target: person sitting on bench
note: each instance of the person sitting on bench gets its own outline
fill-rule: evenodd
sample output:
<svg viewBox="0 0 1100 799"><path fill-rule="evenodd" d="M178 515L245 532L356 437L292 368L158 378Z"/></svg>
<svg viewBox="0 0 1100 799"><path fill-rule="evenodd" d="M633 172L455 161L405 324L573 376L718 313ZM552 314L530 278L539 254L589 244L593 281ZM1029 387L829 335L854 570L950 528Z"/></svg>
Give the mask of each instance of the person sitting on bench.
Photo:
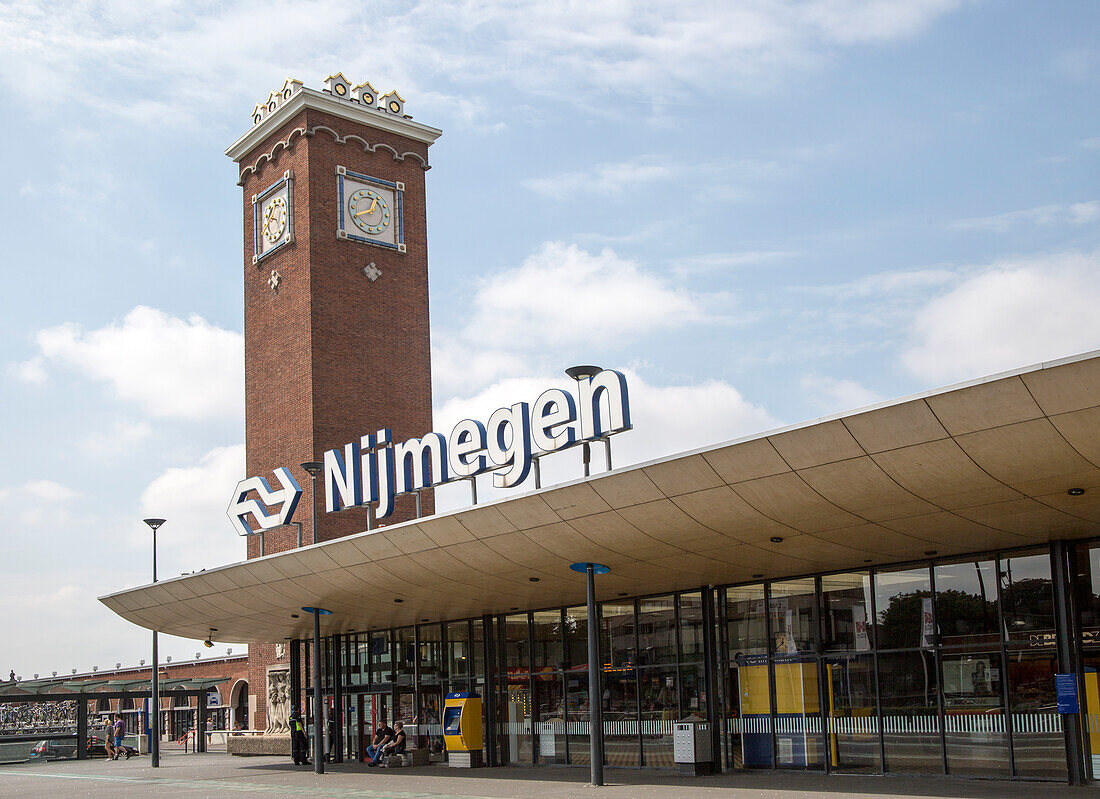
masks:
<svg viewBox="0 0 1100 799"><path fill-rule="evenodd" d="M382 747L383 756L387 757L404 753L406 746L407 736L403 728L403 722L399 721L394 724L394 734L393 739Z"/></svg>
<svg viewBox="0 0 1100 799"><path fill-rule="evenodd" d="M370 760L369 766L376 766L382 757L384 746L392 741L394 736L394 730L388 726L385 714L379 715L379 724L375 732L372 744L366 748L366 754Z"/></svg>

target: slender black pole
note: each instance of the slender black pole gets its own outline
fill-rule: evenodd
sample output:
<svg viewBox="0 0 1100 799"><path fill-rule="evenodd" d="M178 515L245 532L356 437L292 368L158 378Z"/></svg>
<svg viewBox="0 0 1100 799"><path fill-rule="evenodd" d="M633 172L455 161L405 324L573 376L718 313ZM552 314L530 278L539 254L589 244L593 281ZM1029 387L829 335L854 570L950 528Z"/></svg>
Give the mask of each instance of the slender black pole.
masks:
<svg viewBox="0 0 1100 799"><path fill-rule="evenodd" d="M158 768L160 764L159 738L160 732L160 705L158 651L158 633L155 629L152 633L152 668L150 710L150 743L151 767ZM152 529L153 535L153 545L152 549L153 559L153 583L157 583L156 533L157 529L154 525Z"/></svg>
<svg viewBox="0 0 1100 799"><path fill-rule="evenodd" d="M595 786L602 786L604 782L603 774L602 699L600 692L600 680L597 624L594 587L594 563L588 563L586 568L587 594L588 658L589 680L590 733L591 784Z"/></svg>
<svg viewBox="0 0 1100 799"><path fill-rule="evenodd" d="M315 608L313 612L313 701L314 739L314 769L316 774L323 774L325 770L324 765L324 727L323 715L321 711L323 700L321 689L321 660L320 651L321 647L320 626L319 622L320 616L319 609Z"/></svg>

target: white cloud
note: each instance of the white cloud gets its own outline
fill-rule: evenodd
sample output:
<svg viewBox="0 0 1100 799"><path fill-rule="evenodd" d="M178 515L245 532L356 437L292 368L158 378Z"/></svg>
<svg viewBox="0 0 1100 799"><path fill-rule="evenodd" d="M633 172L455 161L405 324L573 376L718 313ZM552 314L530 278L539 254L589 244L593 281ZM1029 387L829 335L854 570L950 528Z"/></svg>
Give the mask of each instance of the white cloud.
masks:
<svg viewBox="0 0 1100 799"><path fill-rule="evenodd" d="M860 298L880 298L887 295L907 295L915 291L930 289L957 280L957 275L953 270L945 268L926 268L869 274L846 283L811 287L796 287L796 290L829 295L839 299Z"/></svg>
<svg viewBox="0 0 1100 799"><path fill-rule="evenodd" d="M480 282L473 304L473 313L464 335L470 340L487 339L509 343L510 348L535 350L546 347L561 347L583 342L617 340L647 332L681 326L699 318L703 312L697 299L642 270L636 262L621 257L608 248L596 254L559 242L547 242L516 269L503 271Z"/></svg>
<svg viewBox="0 0 1100 799"><path fill-rule="evenodd" d="M415 97L418 86L462 79L462 87L507 79L523 92L553 96L572 104L595 105L594 99L620 93L655 101L691 102L690 92L712 92L717 87L756 91L780 81L787 72L823 63L837 46L886 43L916 35L959 4L958 0L815 0L794 4L781 0L759 0L751 4L706 0L655 0L651 2L581 3L535 0L519 8L507 0L470 0L450 3L422 2L387 7L322 0L295 2L288 0L231 2L163 0L152 7L136 0L118 0L107 5L60 0L0 5L0 79L38 109L69 110L74 104L146 125L187 124L206 114L258 98L255 86L280 83L288 68L307 81L317 80L338 63L349 76L369 77L376 86L397 86ZM472 110L459 108L459 115L478 116L476 98ZM99 77L92 84L82 78L94 69Z"/></svg>
<svg viewBox="0 0 1100 799"><path fill-rule="evenodd" d="M62 364L93 380L107 384L117 398L138 404L152 416L195 420L239 417L243 412L243 337L237 332L220 328L195 315L183 320L149 307L137 306L121 321L90 331L82 331L76 324L65 324L40 331L36 337L41 358L51 363Z"/></svg>
<svg viewBox="0 0 1100 799"><path fill-rule="evenodd" d="M918 377L936 381L948 381L997 372L1037 362L1068 356L1100 347L1100 288L1095 279L1100 272L1100 253L1071 253L999 261L974 273L945 294L929 301L914 317L910 342L902 355L903 364Z"/></svg>
<svg viewBox="0 0 1100 799"><path fill-rule="evenodd" d="M1100 218L1100 201L1089 201L1067 205L1051 204L989 216L971 218L959 220L951 224L951 229L973 231L1006 232L1022 224L1045 226L1057 224L1084 224Z"/></svg>
<svg viewBox="0 0 1100 799"><path fill-rule="evenodd" d="M602 197L621 196L626 190L634 190L646 184L669 180L674 176L673 170L667 165L656 163L651 156L626 162L598 164L587 171L567 172L541 178L534 178L523 181L522 185L534 193L557 200L569 199L580 193L597 195Z"/></svg>
<svg viewBox="0 0 1100 799"><path fill-rule="evenodd" d="M166 554L164 561L167 575L235 562L245 558L244 544L231 527L226 512L233 486L245 476L245 452L243 444L212 449L195 465L169 468L150 483L141 495L139 502L141 518L158 517L168 520L158 534L158 545ZM131 527L131 541L144 547L150 532L139 520Z"/></svg>
<svg viewBox="0 0 1100 799"><path fill-rule="evenodd" d="M35 356L25 361L12 362L7 365L7 371L9 375L17 380L34 385L41 385L47 381L48 375L44 367L44 359L40 356Z"/></svg>
<svg viewBox="0 0 1100 799"><path fill-rule="evenodd" d="M613 465L618 468L774 428L780 423L764 409L746 400L737 389L725 382L714 380L695 385L653 386L632 370L623 370L628 380L632 421L634 429L613 438ZM465 418L486 419L497 408L523 401L532 402L545 388L556 387L575 393L573 382L556 375L547 374L501 380L470 396L451 398L436 410L435 429L446 432L458 421ZM542 462L542 486L546 486L582 477L579 451L575 449L547 457ZM442 510L469 505L469 487L463 484L437 488L437 507ZM592 448L593 474L605 469L603 445L594 444ZM489 480L483 478L479 483L479 499L502 496L507 492L493 489ZM533 489L533 476L526 485Z"/></svg>
<svg viewBox="0 0 1100 799"><path fill-rule="evenodd" d="M55 501L67 501L79 497L79 492L51 480L37 480L25 483L22 488L23 492L34 498Z"/></svg>
<svg viewBox="0 0 1100 799"><path fill-rule="evenodd" d="M880 394L852 380L816 375L805 375L800 382L801 390L812 397L811 402L819 408L823 414L848 411L874 404L884 399Z"/></svg>

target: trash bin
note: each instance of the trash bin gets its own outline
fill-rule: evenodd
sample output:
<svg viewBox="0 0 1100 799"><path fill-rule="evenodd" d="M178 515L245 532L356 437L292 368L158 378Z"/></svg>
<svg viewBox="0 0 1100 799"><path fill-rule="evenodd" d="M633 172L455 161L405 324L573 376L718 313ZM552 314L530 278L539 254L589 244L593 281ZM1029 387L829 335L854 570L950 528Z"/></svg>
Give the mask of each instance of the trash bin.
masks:
<svg viewBox="0 0 1100 799"><path fill-rule="evenodd" d="M708 723L687 721L674 723L674 761L678 766L680 773L697 775L713 773L714 769L712 742Z"/></svg>

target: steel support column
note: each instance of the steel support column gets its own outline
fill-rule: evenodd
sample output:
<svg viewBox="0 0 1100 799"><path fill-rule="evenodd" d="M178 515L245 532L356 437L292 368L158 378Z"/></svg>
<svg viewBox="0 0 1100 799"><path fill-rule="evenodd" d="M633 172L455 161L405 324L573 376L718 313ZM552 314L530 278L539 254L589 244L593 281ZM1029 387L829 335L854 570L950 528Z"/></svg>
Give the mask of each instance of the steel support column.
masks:
<svg viewBox="0 0 1100 799"><path fill-rule="evenodd" d="M1071 549L1066 541L1056 541L1051 544L1052 574L1054 593L1055 626L1057 643L1058 669L1062 673L1078 673L1075 652L1073 612L1074 605L1070 587L1069 556ZM1068 782L1072 785L1082 785L1085 781L1081 749L1080 713L1062 715L1067 766Z"/></svg>
<svg viewBox="0 0 1100 799"><path fill-rule="evenodd" d="M598 787L604 785L603 770L603 736L602 713L602 695L600 689L600 667L594 581L595 577L595 564L590 563L586 565L588 648L590 732L591 784Z"/></svg>
<svg viewBox="0 0 1100 799"><path fill-rule="evenodd" d="M88 721L88 701L82 698L77 701L77 738L76 757L80 760L87 759Z"/></svg>

